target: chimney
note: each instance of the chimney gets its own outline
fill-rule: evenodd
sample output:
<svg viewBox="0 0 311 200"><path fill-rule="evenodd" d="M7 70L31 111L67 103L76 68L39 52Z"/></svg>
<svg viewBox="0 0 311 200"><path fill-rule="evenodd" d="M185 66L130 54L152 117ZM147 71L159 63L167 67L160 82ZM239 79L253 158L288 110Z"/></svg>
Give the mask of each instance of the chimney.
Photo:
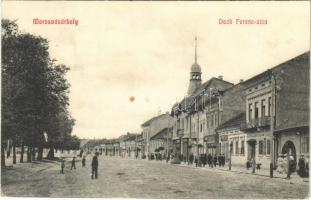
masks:
<svg viewBox="0 0 311 200"><path fill-rule="evenodd" d="M245 80L242 79L240 79L239 83L241 83Z"/></svg>
<svg viewBox="0 0 311 200"><path fill-rule="evenodd" d="M219 78L217 79L223 80L223 76L221 75L217 77Z"/></svg>

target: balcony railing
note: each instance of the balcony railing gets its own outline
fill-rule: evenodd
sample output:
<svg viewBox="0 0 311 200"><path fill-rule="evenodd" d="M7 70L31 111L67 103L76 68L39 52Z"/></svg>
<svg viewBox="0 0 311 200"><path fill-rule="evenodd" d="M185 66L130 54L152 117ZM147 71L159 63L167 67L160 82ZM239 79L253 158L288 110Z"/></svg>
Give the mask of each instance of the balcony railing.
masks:
<svg viewBox="0 0 311 200"><path fill-rule="evenodd" d="M265 127L270 125L271 123L271 117L269 116L263 116L265 117L250 119L249 122L245 122L241 124L241 129L248 129L252 128Z"/></svg>

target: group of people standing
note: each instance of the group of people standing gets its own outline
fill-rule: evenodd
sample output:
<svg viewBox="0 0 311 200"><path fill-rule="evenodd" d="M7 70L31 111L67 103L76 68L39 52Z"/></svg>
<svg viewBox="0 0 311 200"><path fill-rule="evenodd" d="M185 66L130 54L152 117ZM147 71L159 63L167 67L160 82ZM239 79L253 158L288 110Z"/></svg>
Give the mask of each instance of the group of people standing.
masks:
<svg viewBox="0 0 311 200"><path fill-rule="evenodd" d="M97 179L98 177L98 153L96 152L92 159L91 168L92 166L92 173L91 178L94 179L94 178ZM76 157L74 156L71 161L70 160L71 165L70 169L76 169ZM63 157L61 160L61 169L60 173L63 174L64 174L65 163L65 159ZM86 165L86 155L83 155L82 157L81 164L82 162L82 167L83 169Z"/></svg>
<svg viewBox="0 0 311 200"><path fill-rule="evenodd" d="M216 167L217 165L220 167L224 167L225 165L225 158L224 154L216 155L208 154L204 153L206 154L201 154L197 156L195 156L192 154L190 154L188 162L188 164L193 164L194 162L196 167L200 166L199 167L203 166L204 167L208 164L210 168Z"/></svg>

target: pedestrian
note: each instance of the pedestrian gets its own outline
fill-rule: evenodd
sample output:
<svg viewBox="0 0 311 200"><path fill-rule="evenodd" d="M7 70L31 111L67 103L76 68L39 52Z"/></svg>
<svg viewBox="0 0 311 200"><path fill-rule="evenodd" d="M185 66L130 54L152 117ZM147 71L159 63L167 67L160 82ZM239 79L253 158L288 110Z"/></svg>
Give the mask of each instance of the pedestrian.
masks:
<svg viewBox="0 0 311 200"><path fill-rule="evenodd" d="M226 158L225 159L225 154L223 154L222 158L223 156L223 168L225 166Z"/></svg>
<svg viewBox="0 0 311 200"><path fill-rule="evenodd" d="M221 155L218 155L217 158L219 167L221 167L222 163L222 160Z"/></svg>
<svg viewBox="0 0 311 200"><path fill-rule="evenodd" d="M194 158L193 152L192 154L191 152L189 159L189 163L187 164L191 164L192 166Z"/></svg>
<svg viewBox="0 0 311 200"><path fill-rule="evenodd" d="M205 152L203 155L203 167L205 167L207 162L207 154Z"/></svg>
<svg viewBox="0 0 311 200"><path fill-rule="evenodd" d="M85 167L86 161L86 157L87 156L83 155L82 160L82 167Z"/></svg>
<svg viewBox="0 0 311 200"><path fill-rule="evenodd" d="M194 159L195 164L196 168L198 165L198 157L196 155Z"/></svg>
<svg viewBox="0 0 311 200"><path fill-rule="evenodd" d="M209 153L207 157L207 162L209 166L210 169L212 166L212 157L210 153Z"/></svg>
<svg viewBox="0 0 311 200"><path fill-rule="evenodd" d="M92 174L91 178L94 179L94 178L97 179L98 177L98 153L95 153L95 155L93 157L91 165L92 169Z"/></svg>
<svg viewBox="0 0 311 200"><path fill-rule="evenodd" d="M72 168L76 169L75 164L75 156L74 156L71 162L71 171L72 169Z"/></svg>
<svg viewBox="0 0 311 200"><path fill-rule="evenodd" d="M213 160L214 167L218 166L217 165L217 157L218 156L214 155Z"/></svg>
<svg viewBox="0 0 311 200"><path fill-rule="evenodd" d="M301 155L299 159L298 166L299 168L298 173L301 177L305 177L306 172L305 171L305 160L303 155Z"/></svg>
<svg viewBox="0 0 311 200"><path fill-rule="evenodd" d="M61 161L61 173L64 174L65 162L64 158L62 158Z"/></svg>

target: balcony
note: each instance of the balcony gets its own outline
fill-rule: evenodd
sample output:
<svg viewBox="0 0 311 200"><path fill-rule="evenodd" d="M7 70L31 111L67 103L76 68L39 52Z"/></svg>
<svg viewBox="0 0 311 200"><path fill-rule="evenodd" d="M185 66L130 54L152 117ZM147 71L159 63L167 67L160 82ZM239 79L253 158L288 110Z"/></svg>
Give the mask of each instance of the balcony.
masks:
<svg viewBox="0 0 311 200"><path fill-rule="evenodd" d="M249 129L263 127L270 126L271 122L271 117L269 116L265 116L260 118L255 118L248 121L250 122L245 122L241 124L241 129Z"/></svg>

